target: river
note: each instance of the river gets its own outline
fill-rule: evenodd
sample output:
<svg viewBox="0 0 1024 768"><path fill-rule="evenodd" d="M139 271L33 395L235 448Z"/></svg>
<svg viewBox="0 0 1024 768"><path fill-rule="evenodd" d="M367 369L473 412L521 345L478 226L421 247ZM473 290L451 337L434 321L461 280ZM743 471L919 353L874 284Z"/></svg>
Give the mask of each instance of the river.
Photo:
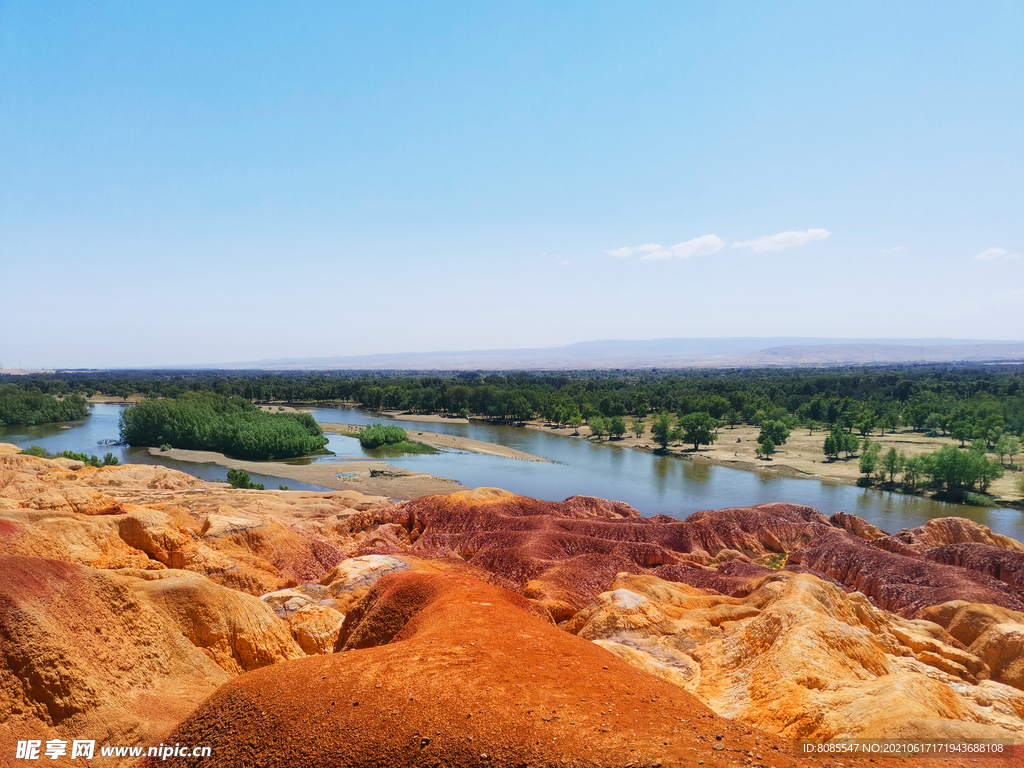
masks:
<svg viewBox="0 0 1024 768"><path fill-rule="evenodd" d="M696 511L780 501L809 505L828 515L840 510L857 514L889 533L921 525L931 518L952 516L967 517L1005 535L1024 541L1024 512L1010 508L982 508L938 502L918 497L808 479L797 479L688 461L608 444L598 444L535 430L475 422L468 424L396 420L350 407L315 408L312 415L318 422L358 424L395 423L409 431L414 440L416 430L446 433L503 445L550 459L553 463L529 462L458 451L385 459L396 467L454 479L468 487L493 486L536 498L559 501L573 495L589 495L626 501L646 516L661 513L683 518ZM159 463L208 480L225 478L226 469L213 464L197 464L151 456L146 449L98 446L97 441L117 438L117 421L122 405L96 404L89 420L57 426L0 428L0 442L12 442L22 447L37 444L54 453L66 449L92 454L114 453L122 462ZM373 452L364 451L355 439L329 433L329 449L337 455L312 459L338 462L339 473L344 472L344 458L381 458ZM295 489L322 490L313 486L282 478L252 474L253 480L273 489L282 484Z"/></svg>

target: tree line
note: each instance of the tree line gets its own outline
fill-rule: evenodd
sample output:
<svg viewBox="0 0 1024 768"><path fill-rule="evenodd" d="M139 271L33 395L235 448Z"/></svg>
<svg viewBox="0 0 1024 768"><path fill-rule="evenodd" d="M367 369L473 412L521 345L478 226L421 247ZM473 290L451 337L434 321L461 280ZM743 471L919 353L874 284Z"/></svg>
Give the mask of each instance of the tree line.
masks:
<svg viewBox="0 0 1024 768"><path fill-rule="evenodd" d="M177 399L146 400L126 408L121 415L119 425L122 440L133 446L156 446L221 452L228 456L245 459L262 460L298 457L323 450L328 442L319 426L308 414L286 413L268 413L243 398L207 393L186 393Z"/></svg>
<svg viewBox="0 0 1024 768"><path fill-rule="evenodd" d="M42 392L37 387L27 388L6 384L0 386L0 426L31 426L49 423L85 419L89 414L88 408L85 398L80 394L67 391L57 395Z"/></svg>
<svg viewBox="0 0 1024 768"><path fill-rule="evenodd" d="M994 443L1001 433L1024 434L1024 366L963 365L853 366L822 369L755 369L699 371L596 371L517 373L468 372L436 374L341 372L304 373L183 371L179 372L81 372L17 377L16 387L56 396L99 393L126 398L134 392L152 398L176 398L187 392L206 391L256 402L283 401L323 403L337 401L356 402L371 410L395 410L480 417L514 423L538 417L557 424L587 423L592 418L639 417L663 411L680 415L704 412L726 424L760 424L784 414L805 425L840 425L863 436L908 426L931 434L953 436L966 442L980 437Z"/></svg>

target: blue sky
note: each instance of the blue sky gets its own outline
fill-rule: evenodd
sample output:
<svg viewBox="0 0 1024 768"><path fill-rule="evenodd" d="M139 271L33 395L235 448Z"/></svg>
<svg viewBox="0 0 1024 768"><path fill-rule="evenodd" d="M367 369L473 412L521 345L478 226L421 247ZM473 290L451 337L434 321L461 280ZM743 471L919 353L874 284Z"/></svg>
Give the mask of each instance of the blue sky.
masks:
<svg viewBox="0 0 1024 768"><path fill-rule="evenodd" d="M82 3L0 2L0 288L6 332L0 335L3 366L138 366L381 352L543 346L605 338L765 336L1024 338L1024 86L1024 3L470 3L460 4Z"/></svg>

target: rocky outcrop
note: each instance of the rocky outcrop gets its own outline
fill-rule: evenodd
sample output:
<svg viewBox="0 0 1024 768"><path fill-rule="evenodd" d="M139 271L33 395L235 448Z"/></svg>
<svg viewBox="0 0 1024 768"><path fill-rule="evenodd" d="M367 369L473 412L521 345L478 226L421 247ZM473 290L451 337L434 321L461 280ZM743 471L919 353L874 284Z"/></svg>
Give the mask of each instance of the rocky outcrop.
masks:
<svg viewBox="0 0 1024 768"><path fill-rule="evenodd" d="M990 576L960 567L935 563L916 557L895 553L877 546L882 539L869 544L844 532L834 531L819 537L808 546L789 555L789 562L816 570L844 585L868 595L881 607L909 618L918 617L925 608L957 599L997 605L1013 610L1024 610L1024 601L1014 589Z"/></svg>
<svg viewBox="0 0 1024 768"><path fill-rule="evenodd" d="M837 512L829 518L830 523L835 527L846 531L858 537L867 541L873 541L889 535L880 529L859 516L844 512Z"/></svg>
<svg viewBox="0 0 1024 768"><path fill-rule="evenodd" d="M842 737L876 738L892 734L896 722L903 738L934 738L995 737L1024 731L1024 694L988 679L989 665L934 623L901 619L874 607L861 594L848 593L811 575L782 572L763 577L755 590L742 599L646 576L621 574L607 592L573 618L566 627L645 670L684 687L721 714L790 738L827 739Z"/></svg>
<svg viewBox="0 0 1024 768"><path fill-rule="evenodd" d="M948 520L890 537L850 514L826 518L806 507L781 504L700 513L683 522L663 515L647 519L622 503L578 496L556 504L488 489L399 503L355 494L233 490L156 467L88 468L74 462L36 459L0 449L0 739L66 737L102 728L107 743L158 744L179 720L183 738L218 738L217 764L565 764L565 758L585 764L792 764L790 744L748 731L750 724L781 735L908 735L920 737L1002 735L1020 732L1024 646L1017 547L982 527ZM224 688L191 720L185 716L218 685ZM712 715L690 693L730 719Z"/></svg>
<svg viewBox="0 0 1024 768"><path fill-rule="evenodd" d="M516 766L619 766L718 765L734 759L786 767L796 764L790 743L716 716L685 690L632 666L597 646L560 630L534 615L524 598L471 578L402 572L384 576L346 621L344 650L336 654L289 662L246 675L226 685L167 737L168 742L218 744L217 763L224 768L259 765ZM143 766L185 766L188 761L171 757L166 763L149 760Z"/></svg>
<svg viewBox="0 0 1024 768"><path fill-rule="evenodd" d="M987 666L992 678L1024 691L1024 613L1011 611L992 605L967 603L959 600L928 608L923 613L923 617L944 627L950 635L966 647Z"/></svg>
<svg viewBox="0 0 1024 768"><path fill-rule="evenodd" d="M293 636L289 625L280 619L266 603L247 594L220 586L192 573L179 571L144 571L135 585L136 592L165 616L167 624L175 628L220 667L233 675L306 655Z"/></svg>
<svg viewBox="0 0 1024 768"><path fill-rule="evenodd" d="M51 557L97 568L183 569L202 574L225 586L258 595L300 583L317 581L361 545L344 526L343 519L355 511L394 506L390 501L374 499L349 492L325 494L287 494L279 492L236 493L220 484L210 484L163 468L134 466L68 469L58 461L7 453L0 456L18 469L0 470L0 543L0 553Z"/></svg>
<svg viewBox="0 0 1024 768"><path fill-rule="evenodd" d="M1014 552L1024 552L1024 544L1013 539L994 532L985 526L964 518L948 517L930 520L923 526L880 538L875 541L876 546L886 550L912 556L919 556L930 549L952 544L974 543L989 545Z"/></svg>
<svg viewBox="0 0 1024 768"><path fill-rule="evenodd" d="M926 550L921 556L928 561L957 566L990 576L1013 588L1020 595L1024 595L1024 552L1012 550L988 544L976 543L957 543Z"/></svg>
<svg viewBox="0 0 1024 768"><path fill-rule="evenodd" d="M16 739L82 738L84 734L97 734L114 744L157 743L168 730L230 676L165 620L164 616L136 591L136 579L64 562L28 557L0 556L0 731L6 751Z"/></svg>

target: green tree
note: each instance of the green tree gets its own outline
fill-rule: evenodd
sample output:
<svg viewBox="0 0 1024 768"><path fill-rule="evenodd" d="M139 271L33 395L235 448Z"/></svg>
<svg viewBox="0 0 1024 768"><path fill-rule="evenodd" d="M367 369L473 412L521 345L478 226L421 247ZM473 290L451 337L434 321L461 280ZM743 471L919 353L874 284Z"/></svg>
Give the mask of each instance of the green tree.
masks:
<svg viewBox="0 0 1024 768"><path fill-rule="evenodd" d="M829 434L825 439L823 447L823 451L826 457L830 460L837 459L841 449L837 443L836 438L833 434Z"/></svg>
<svg viewBox="0 0 1024 768"><path fill-rule="evenodd" d="M583 422L581 413L577 410L571 414L569 420L569 424L574 430L574 435L579 435L579 428Z"/></svg>
<svg viewBox="0 0 1024 768"><path fill-rule="evenodd" d="M962 420L954 423L950 431L950 436L955 440L960 440L960 447L963 448L967 440L971 438L972 434L971 425L967 422Z"/></svg>
<svg viewBox="0 0 1024 768"><path fill-rule="evenodd" d="M636 419L631 426L631 430L637 439L641 438L644 434L646 430L646 426L641 419Z"/></svg>
<svg viewBox="0 0 1024 768"><path fill-rule="evenodd" d="M601 436L607 432L607 422L603 416L594 414L589 420L589 424L592 435L600 440Z"/></svg>
<svg viewBox="0 0 1024 768"><path fill-rule="evenodd" d="M1000 463L1003 463L1003 457L1007 454L1007 450L1009 441L1009 435L1001 434L993 446L993 450L998 457Z"/></svg>
<svg viewBox="0 0 1024 768"><path fill-rule="evenodd" d="M766 420L762 425L758 438L758 442L762 442L766 439L770 440L775 446L784 444L790 435L790 431L784 422L775 420Z"/></svg>
<svg viewBox="0 0 1024 768"><path fill-rule="evenodd" d="M693 451L699 450L700 445L709 445L717 440L717 432L718 422L708 412L694 412L678 418L677 434L682 442L693 444Z"/></svg>
<svg viewBox="0 0 1024 768"><path fill-rule="evenodd" d="M775 451L776 445L770 437L764 437L759 440L757 451L762 457L767 458Z"/></svg>
<svg viewBox="0 0 1024 768"><path fill-rule="evenodd" d="M640 421L646 416L649 411L649 402L646 396L642 394L638 394L634 400L634 414Z"/></svg>
<svg viewBox="0 0 1024 768"><path fill-rule="evenodd" d="M895 448L891 448L881 459L881 467L888 477L889 483L895 483L895 478L903 469L905 461L904 457Z"/></svg>
<svg viewBox="0 0 1024 768"><path fill-rule="evenodd" d="M1012 467L1014 456L1021 451L1021 443L1019 438L1012 436L1010 436L1007 441L1006 450L1010 464Z"/></svg>
<svg viewBox="0 0 1024 768"><path fill-rule="evenodd" d="M861 454L859 464L859 471L867 477L869 477L874 474L878 465L879 459L880 448L879 444L867 439L865 439L861 448Z"/></svg>
<svg viewBox="0 0 1024 768"><path fill-rule="evenodd" d="M662 450L666 450L673 437L673 432L669 415L663 410L655 419L651 427L652 438L660 446Z"/></svg>
<svg viewBox="0 0 1024 768"><path fill-rule="evenodd" d="M251 482L250 476L245 470L229 469L227 475L227 481L233 488L240 489L248 489L265 490L264 484L255 484Z"/></svg>
<svg viewBox="0 0 1024 768"><path fill-rule="evenodd" d="M916 456L910 456L904 458L903 462L902 477L903 484L911 489L916 488L919 479L922 473L922 461L920 457Z"/></svg>
<svg viewBox="0 0 1024 768"><path fill-rule="evenodd" d="M626 433L627 429L623 417L618 415L610 418L607 427L610 437L621 438Z"/></svg>
<svg viewBox="0 0 1024 768"><path fill-rule="evenodd" d="M976 470L979 488L983 492L987 492L990 484L994 480L1001 478L1004 474L1004 468L1000 462L987 459L985 456L978 456L980 460Z"/></svg>

